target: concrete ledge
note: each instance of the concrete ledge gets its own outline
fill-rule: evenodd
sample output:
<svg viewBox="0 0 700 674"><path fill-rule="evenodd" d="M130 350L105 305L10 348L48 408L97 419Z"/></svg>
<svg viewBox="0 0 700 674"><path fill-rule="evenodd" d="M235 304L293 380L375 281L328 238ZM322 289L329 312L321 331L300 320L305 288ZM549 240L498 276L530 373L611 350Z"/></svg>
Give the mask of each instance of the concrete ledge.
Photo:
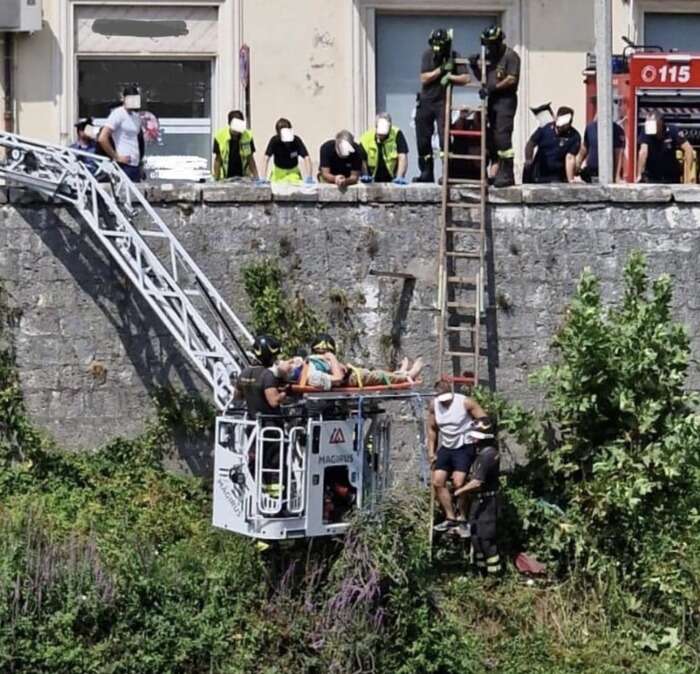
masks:
<svg viewBox="0 0 700 674"><path fill-rule="evenodd" d="M700 203L700 185L673 185L669 187L674 201L681 203Z"/></svg>
<svg viewBox="0 0 700 674"><path fill-rule="evenodd" d="M404 194L404 200L409 203L436 203L440 201L441 197L441 189L437 184L421 183L413 183L403 187L392 187L392 189L399 190L403 190Z"/></svg>
<svg viewBox="0 0 700 674"><path fill-rule="evenodd" d="M604 202L609 200L605 187L595 185L577 184L558 184L554 185L522 185L522 201L526 204L548 204Z"/></svg>
<svg viewBox="0 0 700 674"><path fill-rule="evenodd" d="M318 184L318 201L324 203L356 203L358 200L358 186L351 186L345 189L339 189L337 186L328 184Z"/></svg>
<svg viewBox="0 0 700 674"><path fill-rule="evenodd" d="M617 203L666 203L671 201L672 197L672 191L670 186L650 184L616 184L608 187L607 192L610 201Z"/></svg>
<svg viewBox="0 0 700 674"><path fill-rule="evenodd" d="M309 185L282 183L273 183L271 186L272 200L283 202L318 202L318 189L315 184Z"/></svg>
<svg viewBox="0 0 700 674"><path fill-rule="evenodd" d="M258 202L266 202L272 200L272 193L270 187L264 185L258 186L250 182L241 183L221 184L204 184L202 187L202 199L205 203Z"/></svg>
<svg viewBox="0 0 700 674"><path fill-rule="evenodd" d="M406 187L395 186L389 183L380 183L376 184L361 184L356 187L359 203L403 203L405 200Z"/></svg>
<svg viewBox="0 0 700 674"><path fill-rule="evenodd" d="M163 203L182 202L197 203L201 201L202 197L202 183L158 183L145 183L145 195L149 202L158 202Z"/></svg>

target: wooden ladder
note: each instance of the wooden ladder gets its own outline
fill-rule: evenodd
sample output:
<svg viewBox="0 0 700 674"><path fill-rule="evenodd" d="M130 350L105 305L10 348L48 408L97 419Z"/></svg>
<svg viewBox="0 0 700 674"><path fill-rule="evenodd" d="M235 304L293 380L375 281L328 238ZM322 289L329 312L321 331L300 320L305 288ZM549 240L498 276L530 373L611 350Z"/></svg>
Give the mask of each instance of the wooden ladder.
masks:
<svg viewBox="0 0 700 674"><path fill-rule="evenodd" d="M452 129L452 112L466 109L462 106L454 108L452 85L448 83L445 93L444 148L442 155L443 161L438 290L438 303L440 314L438 330L440 378L449 380L456 384L478 385L481 379L481 358L488 353L481 345L487 343L481 332L485 329L484 305L486 240L485 225L487 191L486 122L486 101L469 113L480 112L480 128L469 130ZM450 173L450 160L461 160L479 163L479 179L452 177ZM479 154L460 154L451 152L452 138L479 138ZM471 185L478 189L478 199L463 201L461 196L454 198L452 194L459 185ZM481 86L485 85L485 54L482 48L481 61ZM468 60L456 59L455 64L467 64Z"/></svg>

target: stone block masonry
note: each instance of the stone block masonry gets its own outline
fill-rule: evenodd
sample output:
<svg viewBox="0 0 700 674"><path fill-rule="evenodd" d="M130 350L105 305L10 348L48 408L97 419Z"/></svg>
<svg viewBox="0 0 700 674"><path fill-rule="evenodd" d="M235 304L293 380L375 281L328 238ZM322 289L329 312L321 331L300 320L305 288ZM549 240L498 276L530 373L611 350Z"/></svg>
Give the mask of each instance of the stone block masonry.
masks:
<svg viewBox="0 0 700 674"><path fill-rule="evenodd" d="M144 185L149 200L235 310L247 319L250 311L242 280L242 266L266 256L278 259L291 292L299 292L331 322L349 360L378 365L421 354L428 361L425 383L433 382L436 345L439 191L436 186L356 186L341 194L333 186L310 189L215 185ZM153 387L167 383L208 393L172 339L71 210L10 193L0 206L0 276L21 316L15 331L22 386L32 418L65 445L79 449L97 446L115 436L139 434L152 410L149 394ZM583 267L590 266L601 278L606 299L618 299L622 270L630 252L638 248L647 254L652 275L668 271L675 279L675 317L687 325L697 354L700 317L698 286L700 250L700 188L639 186L554 186L513 188L492 192L489 214L489 251L493 271L490 297L492 381L500 393L531 406L541 403L541 393L528 384L528 375L553 358L549 346ZM384 276L380 272L409 272L416 281ZM454 197L473 202L474 194L463 189ZM698 388L700 380L694 373L691 384Z"/></svg>

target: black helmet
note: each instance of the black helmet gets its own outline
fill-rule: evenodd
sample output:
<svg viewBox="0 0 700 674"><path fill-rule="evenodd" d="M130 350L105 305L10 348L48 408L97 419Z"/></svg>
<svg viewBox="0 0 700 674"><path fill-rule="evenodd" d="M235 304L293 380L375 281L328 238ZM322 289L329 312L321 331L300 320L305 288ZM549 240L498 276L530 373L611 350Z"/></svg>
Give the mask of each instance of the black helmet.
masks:
<svg viewBox="0 0 700 674"><path fill-rule="evenodd" d="M315 337L311 344L311 351L318 353L329 352L336 353L336 343L333 337L327 333L321 333Z"/></svg>
<svg viewBox="0 0 700 674"><path fill-rule="evenodd" d="M434 51L441 51L449 47L452 39L451 32L443 28L433 29L430 35L428 42Z"/></svg>
<svg viewBox="0 0 700 674"><path fill-rule="evenodd" d="M469 436L478 443L495 440L497 432L497 428L495 420L491 417L485 416L475 420L475 423L469 431Z"/></svg>
<svg viewBox="0 0 700 674"><path fill-rule="evenodd" d="M255 338L253 345L253 353L260 364L265 367L269 367L273 365L277 356L280 354L281 347L277 339L268 335L260 335Z"/></svg>
<svg viewBox="0 0 700 674"><path fill-rule="evenodd" d="M505 40L505 35L500 26L495 25L491 25L481 33L481 45L490 46L500 45Z"/></svg>

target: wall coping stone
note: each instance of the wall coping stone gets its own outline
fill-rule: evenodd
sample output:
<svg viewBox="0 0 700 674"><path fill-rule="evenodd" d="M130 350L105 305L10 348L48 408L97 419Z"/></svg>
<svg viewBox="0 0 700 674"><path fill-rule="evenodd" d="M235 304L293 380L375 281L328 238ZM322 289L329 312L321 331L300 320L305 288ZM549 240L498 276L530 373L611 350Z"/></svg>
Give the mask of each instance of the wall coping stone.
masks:
<svg viewBox="0 0 700 674"><path fill-rule="evenodd" d="M388 184L358 184L342 190L328 184L302 185L256 185L251 181L243 180L229 183L152 182L140 183L138 187L152 204L173 203L198 203L221 204L276 202L300 202L326 204L372 203L391 204L439 204L441 196L441 185L416 183L403 186ZM608 186L581 184L559 184L555 185L522 185L500 189L491 189L488 202L494 206L613 203L653 204L674 202L688 204L700 203L700 185L676 185L620 184ZM0 204L28 205L33 203L46 204L45 199L25 189L0 186ZM451 189L452 198L468 203L478 202L479 187L460 187Z"/></svg>

